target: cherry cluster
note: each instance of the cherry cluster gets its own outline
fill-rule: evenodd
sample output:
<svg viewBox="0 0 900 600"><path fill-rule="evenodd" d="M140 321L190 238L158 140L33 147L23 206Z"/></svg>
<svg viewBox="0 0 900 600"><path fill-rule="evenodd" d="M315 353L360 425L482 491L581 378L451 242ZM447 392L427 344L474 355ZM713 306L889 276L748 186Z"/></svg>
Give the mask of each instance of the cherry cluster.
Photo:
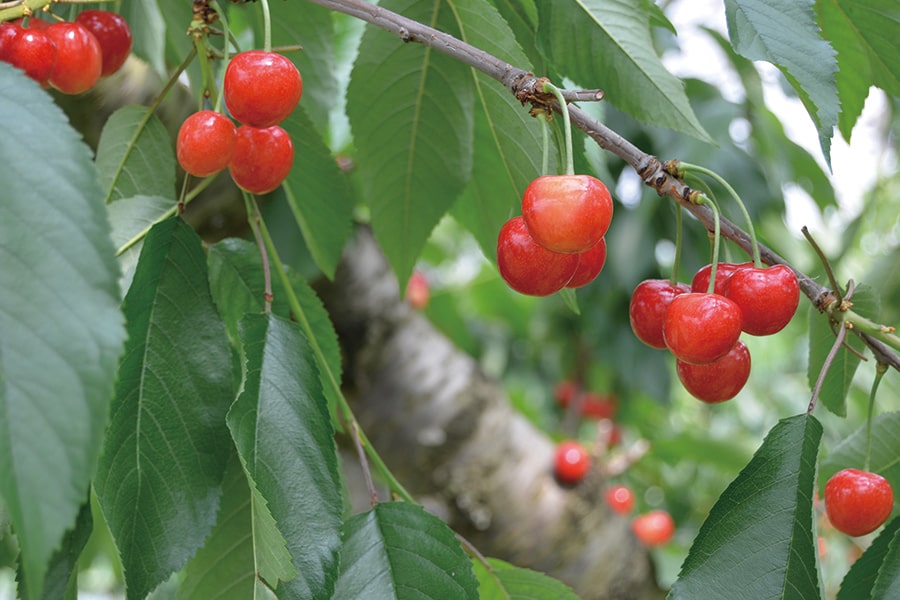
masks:
<svg viewBox="0 0 900 600"><path fill-rule="evenodd" d="M751 362L749 350L739 338L742 332L757 336L774 334L784 328L794 315L799 303L799 283L793 271L783 264L761 269L747 263L718 263L713 293L707 293L713 265L706 265L695 274L691 286L666 280L652 279L641 282L632 293L629 309L630 322L635 335L645 344L658 349L668 348L675 356L678 377L688 391L703 402L714 403L730 400L741 390L749 377Z"/></svg>
<svg viewBox="0 0 900 600"><path fill-rule="evenodd" d="M520 293L536 296L547 296L566 288L577 288L586 285L595 279L602 269L606 259L606 244L604 236L611 222L613 205L608 189L596 178L585 175L540 176L529 184L522 198L522 214L507 221L499 232L497 247L497 264L501 275L508 285Z"/></svg>
<svg viewBox="0 0 900 600"><path fill-rule="evenodd" d="M252 194L263 194L273 191L284 181L293 166L294 148L290 136L279 124L291 114L299 102L302 92L302 77L291 61L280 54L258 50L250 50L235 55L229 63L223 81L224 101L230 115L241 124L237 126L224 114L210 110L199 111L186 119L179 130L176 145L176 152L179 163L186 172L197 177L207 177L228 168L232 178L239 187Z"/></svg>
<svg viewBox="0 0 900 600"><path fill-rule="evenodd" d="M125 19L118 14L102 10L87 10L78 14L74 22L61 21L52 23L33 16L25 20L0 23L0 60L19 68L43 87L51 86L64 94L80 94L92 88L100 78L116 72L124 63L130 52L132 44L132 33Z"/></svg>

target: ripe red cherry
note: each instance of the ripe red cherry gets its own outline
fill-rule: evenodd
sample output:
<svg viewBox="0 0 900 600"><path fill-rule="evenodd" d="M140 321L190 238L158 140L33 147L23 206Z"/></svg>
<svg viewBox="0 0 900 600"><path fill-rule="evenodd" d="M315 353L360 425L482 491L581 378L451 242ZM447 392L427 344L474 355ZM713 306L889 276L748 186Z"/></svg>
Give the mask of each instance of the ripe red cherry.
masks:
<svg viewBox="0 0 900 600"><path fill-rule="evenodd" d="M739 340L725 356L708 364L696 365L677 360L676 365L677 375L687 391L700 400L709 403L719 403L730 399L737 395L743 387L748 379L751 368L751 359L749 351L745 344Z"/></svg>
<svg viewBox="0 0 900 600"><path fill-rule="evenodd" d="M57 47L57 60L54 68L49 77L49 83L64 94L79 94L92 88L100 77L102 60L99 42L83 25L73 22L58 22L47 27L46 32L55 42Z"/></svg>
<svg viewBox="0 0 900 600"><path fill-rule="evenodd" d="M601 238L601 240L591 248L584 252L579 254L579 263L575 273L571 279L565 287L572 288L577 288L585 286L594 280L600 273L605 263L607 252L607 248L605 238Z"/></svg>
<svg viewBox="0 0 900 600"><path fill-rule="evenodd" d="M225 73L223 87L225 103L232 116L242 124L262 128L278 124L290 115L298 103L302 93L302 79L300 73L291 61L280 54L256 50L252 50L236 54L229 63Z"/></svg>
<svg viewBox="0 0 900 600"><path fill-rule="evenodd" d="M569 440L561 443L557 446L555 457L555 475L560 482L567 484L575 484L581 481L590 469L591 460L589 456L582 445L576 441Z"/></svg>
<svg viewBox="0 0 900 600"><path fill-rule="evenodd" d="M742 330L749 334L760 336L773 334L783 329L793 317L798 307L800 294L798 279L792 270L784 265L777 265L767 268L747 268L736 271L725 283L724 295L739 305L743 314Z"/></svg>
<svg viewBox="0 0 900 600"><path fill-rule="evenodd" d="M75 22L82 24L96 37L100 45L102 59L101 76L107 76L115 72L123 65L131 50L132 44L132 35L129 25L123 17L110 11L92 9L83 11L77 15Z"/></svg>
<svg viewBox="0 0 900 600"><path fill-rule="evenodd" d="M632 294L629 306L629 315L631 326L637 338L645 344L654 348L661 349L667 348L663 336L663 323L668 306L676 296L690 292L689 286L684 283L678 283L672 284L669 280L659 279L650 279L642 282L636 287Z"/></svg>
<svg viewBox="0 0 900 600"><path fill-rule="evenodd" d="M191 115L184 121L179 130L176 145L176 154L179 163L186 172L197 177L205 177L224 170L229 164L234 154L236 143L236 127L230 119L221 113L205 109Z"/></svg>
<svg viewBox="0 0 900 600"><path fill-rule="evenodd" d="M633 492L627 486L621 485L617 485L607 489L605 493L605 499L607 504L614 512L624 515L630 513L633 508L635 500Z"/></svg>
<svg viewBox="0 0 900 600"><path fill-rule="evenodd" d="M724 295L724 287L726 282L735 271L746 268L753 267L753 262L735 263L720 262L717 267L716 280L713 293ZM691 287L691 291L699 293L703 293L707 292L710 278L712 265L708 264L697 271L692 280Z"/></svg>
<svg viewBox="0 0 900 600"><path fill-rule="evenodd" d="M654 510L647 513L635 517L632 521L632 529L636 537L646 546L651 547L664 545L670 540L674 534L675 527L674 522L669 513L663 510Z"/></svg>
<svg viewBox="0 0 900 600"><path fill-rule="evenodd" d="M278 187L288 175L293 165L294 149L290 137L285 130L278 126L273 126L261 129L244 125L237 128L234 154L228 168L232 177L239 187L253 194L264 194L272 191Z"/></svg>
<svg viewBox="0 0 900 600"><path fill-rule="evenodd" d="M420 271L414 271L411 275L407 283L405 294L405 299L412 307L420 310L426 307L430 298L430 289L427 277Z"/></svg>
<svg viewBox="0 0 900 600"><path fill-rule="evenodd" d="M602 182L588 175L560 175L556 176L541 176L531 182L524 192L522 203L522 213L529 231L537 243L554 252L569 253L580 253L589 250L604 236L609 227L613 212L613 204L608 190Z"/></svg>
<svg viewBox="0 0 900 600"><path fill-rule="evenodd" d="M726 355L737 342L741 332L742 314L738 305L726 297L715 294L697 293L692 292L678 295L671 301L663 322L663 335L666 345L676 358L685 362L695 364L708 364Z"/></svg>
<svg viewBox="0 0 900 600"><path fill-rule="evenodd" d="M892 512L894 498L890 483L883 477L875 473L850 468L840 471L831 477L825 485L824 498L827 515L833 526L840 531L851 536L860 536L870 533L882 525Z"/></svg>
<svg viewBox="0 0 900 600"><path fill-rule="evenodd" d="M499 232L497 251L497 263L500 274L509 286L520 293L536 296L546 296L559 291L570 281L578 266L579 254L564 254L550 251L536 243L529 232L522 217L518 216L507 221Z"/></svg>
<svg viewBox="0 0 900 600"><path fill-rule="evenodd" d="M16 38L22 33L23 29L18 25L12 22L0 22L0 61L9 62L8 55Z"/></svg>
<svg viewBox="0 0 900 600"><path fill-rule="evenodd" d="M9 49L6 53L8 62L24 71L30 77L41 85L46 85L57 59L57 50L56 43L42 29L22 29L18 35L11 41Z"/></svg>

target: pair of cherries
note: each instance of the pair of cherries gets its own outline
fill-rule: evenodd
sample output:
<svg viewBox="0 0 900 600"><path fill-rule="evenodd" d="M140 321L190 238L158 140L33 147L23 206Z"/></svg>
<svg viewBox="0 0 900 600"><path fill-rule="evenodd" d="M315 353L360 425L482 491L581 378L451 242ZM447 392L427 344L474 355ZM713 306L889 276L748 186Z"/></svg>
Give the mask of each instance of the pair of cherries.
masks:
<svg viewBox="0 0 900 600"><path fill-rule="evenodd" d="M199 111L186 119L180 128L176 144L176 152L179 163L186 172L197 177L207 177L228 168L232 178L239 187L253 194L263 194L273 191L284 181L293 166L294 148L290 136L279 124L291 114L299 102L302 92L302 77L291 61L277 53L252 50L235 55L226 69L223 84L224 101L229 112L241 125L237 126L224 114L210 110Z"/></svg>
<svg viewBox="0 0 900 600"><path fill-rule="evenodd" d="M678 376L685 388L698 399L712 404L733 398L743 387L749 376L751 363L749 350L739 338L742 332L755 336L771 335L783 329L795 314L799 301L799 283L793 271L783 264L759 269L751 263L718 263L713 293L707 293L712 265L705 266L695 274L691 285L656 279L644 281L637 286L632 295L629 308L631 326L639 340L654 348L668 348L675 356Z"/></svg>

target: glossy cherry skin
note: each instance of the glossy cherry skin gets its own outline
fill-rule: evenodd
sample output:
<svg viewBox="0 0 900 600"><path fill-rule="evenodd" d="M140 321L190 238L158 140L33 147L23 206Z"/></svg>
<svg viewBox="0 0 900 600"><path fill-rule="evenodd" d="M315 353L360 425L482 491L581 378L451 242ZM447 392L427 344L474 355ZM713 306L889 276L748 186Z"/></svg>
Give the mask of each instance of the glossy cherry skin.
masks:
<svg viewBox="0 0 900 600"><path fill-rule="evenodd" d="M232 178L239 187L253 194L263 194L273 191L286 179L293 165L294 151L292 140L285 130L278 126L272 126L263 129L240 125L237 129L237 136L234 153L229 168Z"/></svg>
<svg viewBox="0 0 900 600"><path fill-rule="evenodd" d="M579 254L579 264L574 275L565 287L572 288L580 288L592 282L601 272L606 260L607 252L607 246L604 238L600 238L602 239L590 249Z"/></svg>
<svg viewBox="0 0 900 600"><path fill-rule="evenodd" d="M288 117L297 105L302 93L302 79L300 73L291 61L280 54L258 50L250 50L235 55L229 63L224 76L223 87L225 103L232 116L242 124L262 128L278 124Z"/></svg>
<svg viewBox="0 0 900 600"><path fill-rule="evenodd" d="M80 94L92 88L100 77L102 60L99 42L83 25L73 22L58 22L47 27L46 32L55 42L57 47L57 60L54 68L49 77L49 84L65 94Z"/></svg>
<svg viewBox="0 0 900 600"><path fill-rule="evenodd" d="M824 498L827 515L833 527L850 536L861 536L870 533L882 525L892 513L894 499L893 491L889 482L883 477L875 473L850 468L840 471L831 477L825 485Z"/></svg>
<svg viewBox="0 0 900 600"><path fill-rule="evenodd" d="M9 63L23 70L31 78L42 85L46 85L57 59L57 50L56 43L42 29L23 29L10 44L10 48L7 53L7 59Z"/></svg>
<svg viewBox="0 0 900 600"><path fill-rule="evenodd" d="M713 293L724 295L724 287L726 282L734 272L741 269L753 267L753 262L735 263L720 262L717 267L716 280ZM701 293L707 292L710 278L712 265L708 264L697 271L692 280L691 287L691 291Z"/></svg>
<svg viewBox="0 0 900 600"><path fill-rule="evenodd" d="M532 236L537 243L554 252L569 253L580 253L588 250L598 243L608 230L613 212L613 204L609 191L601 181L588 175L547 175L533 180L525 190L522 201L522 214Z"/></svg>
<svg viewBox="0 0 900 600"><path fill-rule="evenodd" d="M765 268L747 268L736 271L725 283L724 295L739 305L743 315L742 330L749 334L759 336L770 335L782 330L792 319L798 307L800 294L798 279L792 270L783 264Z"/></svg>
<svg viewBox="0 0 900 600"><path fill-rule="evenodd" d="M206 177L224 170L230 163L234 154L237 139L236 128L232 121L223 114L209 110L203 110L190 115L182 124L179 130L176 143L176 154L179 163L186 172L197 177Z"/></svg>
<svg viewBox="0 0 900 600"><path fill-rule="evenodd" d="M739 306L726 297L715 294L697 293L692 292L675 296L665 314L663 325L663 335L666 345L678 360L693 364L708 364L722 357L729 352L738 340L741 332L742 316Z"/></svg>
<svg viewBox="0 0 900 600"><path fill-rule="evenodd" d="M579 258L578 254L563 254L550 251L536 243L530 234L521 215L507 221L499 232L497 250L497 266L502 277L511 288L523 294L538 296L547 296L559 291L570 281L578 266Z"/></svg>
<svg viewBox="0 0 900 600"><path fill-rule="evenodd" d="M669 542L674 535L675 527L674 522L669 513L663 510L654 510L649 512L635 517L632 521L632 530L640 542L649 547L661 546Z"/></svg>
<svg viewBox="0 0 900 600"><path fill-rule="evenodd" d="M689 286L684 283L678 283L672 284L669 280L661 279L650 279L642 282L636 287L632 294L629 306L629 315L631 326L637 338L645 344L654 348L661 349L667 348L663 336L663 323L668 306L676 296L690 292Z"/></svg>
<svg viewBox="0 0 900 600"><path fill-rule="evenodd" d="M623 485L616 485L607 489L604 496L607 504L614 512L624 515L630 513L633 508L635 501L634 494L631 489Z"/></svg>
<svg viewBox="0 0 900 600"><path fill-rule="evenodd" d="M428 304L430 299L430 288L428 280L424 273L420 271L415 271L411 274L407 284L405 295L405 299L412 307L420 310L425 308Z"/></svg>
<svg viewBox="0 0 900 600"><path fill-rule="evenodd" d="M676 369L679 379L687 391L700 400L707 403L717 403L726 401L737 395L747 382L751 368L751 359L749 351L745 344L739 340L725 356L709 364L695 365L676 360Z"/></svg>
<svg viewBox="0 0 900 600"><path fill-rule="evenodd" d="M101 48L101 77L107 76L117 71L125 62L131 50L133 39L129 25L123 17L110 11L91 9L82 12L77 15L75 22L82 24L97 38Z"/></svg>
<svg viewBox="0 0 900 600"><path fill-rule="evenodd" d="M590 457L582 445L576 441L569 440L560 443L557 447L554 461L555 475L560 482L566 484L575 484L581 481L590 469L591 462Z"/></svg>
<svg viewBox="0 0 900 600"><path fill-rule="evenodd" d="M9 62L8 56L16 39L23 31L22 27L12 22L0 22L0 61Z"/></svg>

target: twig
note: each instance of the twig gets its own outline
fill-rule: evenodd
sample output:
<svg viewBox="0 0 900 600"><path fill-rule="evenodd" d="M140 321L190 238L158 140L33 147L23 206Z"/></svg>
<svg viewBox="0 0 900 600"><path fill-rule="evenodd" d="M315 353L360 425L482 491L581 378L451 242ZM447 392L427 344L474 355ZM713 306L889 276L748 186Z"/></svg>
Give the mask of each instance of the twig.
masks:
<svg viewBox="0 0 900 600"><path fill-rule="evenodd" d="M807 414L811 414L815 408L825 377L837 354L845 340L847 332L847 328L843 323L838 332L835 340L821 368L812 392L810 402L807 409Z"/></svg>
<svg viewBox="0 0 900 600"><path fill-rule="evenodd" d="M352 439L357 452L360 465L370 497L370 504L373 508L378 504L379 500L378 494L375 488L365 451L360 438L360 427L355 419L349 422L352 430Z"/></svg>

